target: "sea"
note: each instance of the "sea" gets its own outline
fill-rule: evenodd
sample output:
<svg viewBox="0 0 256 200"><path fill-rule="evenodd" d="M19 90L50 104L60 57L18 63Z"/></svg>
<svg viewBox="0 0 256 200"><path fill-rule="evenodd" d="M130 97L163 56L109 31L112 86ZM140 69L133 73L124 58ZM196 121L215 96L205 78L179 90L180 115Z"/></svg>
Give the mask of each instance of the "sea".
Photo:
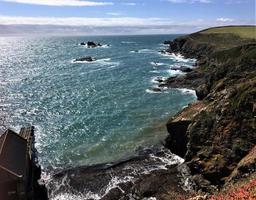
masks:
<svg viewBox="0 0 256 200"><path fill-rule="evenodd" d="M0 45L1 49L0 62L0 130L10 128L16 131L25 126L35 126L35 139L40 165L46 174L54 170L64 169L78 166L91 165L112 162L130 156L139 149L162 144L168 133L165 125L169 118L196 99L195 91L184 88L165 88L158 92L158 79L165 79L172 76L183 76L183 72L173 69L182 66L194 67L195 59L185 59L182 55L164 54L159 52L169 46L162 43L166 40L172 40L180 35L140 35L138 36L44 36L0 37ZM103 45L92 49L80 44L80 42L94 41ZM92 62L76 62L75 59L91 55L96 60Z"/></svg>

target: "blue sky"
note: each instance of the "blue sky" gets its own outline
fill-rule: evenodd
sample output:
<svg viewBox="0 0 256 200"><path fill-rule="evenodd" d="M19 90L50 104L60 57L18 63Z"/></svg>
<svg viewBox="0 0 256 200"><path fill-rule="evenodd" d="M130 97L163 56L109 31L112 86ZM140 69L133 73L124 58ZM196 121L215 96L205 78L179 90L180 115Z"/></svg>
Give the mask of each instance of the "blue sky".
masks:
<svg viewBox="0 0 256 200"><path fill-rule="evenodd" d="M41 24L83 26L119 26L123 27L136 26L161 26L172 27L179 26L181 32L183 27L190 27L192 32L192 30L212 26L238 24L255 24L255 0L86 0L0 0L0 24ZM166 30L162 28L162 33ZM189 29L183 32L189 31Z"/></svg>

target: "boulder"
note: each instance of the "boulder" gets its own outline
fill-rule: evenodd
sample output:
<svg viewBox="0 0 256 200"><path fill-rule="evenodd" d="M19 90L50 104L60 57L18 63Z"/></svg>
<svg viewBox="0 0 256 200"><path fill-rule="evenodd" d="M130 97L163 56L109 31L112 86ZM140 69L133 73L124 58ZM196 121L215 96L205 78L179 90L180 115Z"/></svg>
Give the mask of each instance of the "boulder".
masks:
<svg viewBox="0 0 256 200"><path fill-rule="evenodd" d="M196 93L198 100L203 100L209 93L209 92L208 88L206 84L202 84L204 85L200 85L200 86L196 88Z"/></svg>

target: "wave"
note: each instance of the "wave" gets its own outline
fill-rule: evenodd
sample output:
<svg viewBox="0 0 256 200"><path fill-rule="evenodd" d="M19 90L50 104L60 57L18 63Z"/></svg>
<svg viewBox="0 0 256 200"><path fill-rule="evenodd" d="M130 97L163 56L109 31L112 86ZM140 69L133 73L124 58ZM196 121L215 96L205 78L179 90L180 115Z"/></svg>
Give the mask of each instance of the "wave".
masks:
<svg viewBox="0 0 256 200"><path fill-rule="evenodd" d="M148 72L153 73L160 74L161 72L156 70L152 70Z"/></svg>
<svg viewBox="0 0 256 200"><path fill-rule="evenodd" d="M168 65L166 63L156 62L150 62L151 65L156 66L161 66Z"/></svg>
<svg viewBox="0 0 256 200"><path fill-rule="evenodd" d="M185 74L185 73L179 70L175 70L169 69L171 70L168 70L169 75L172 77L183 75Z"/></svg>
<svg viewBox="0 0 256 200"><path fill-rule="evenodd" d="M176 62L181 63L195 63L196 61L196 59L189 58L185 58L184 56L179 53L175 54L176 53L169 53L167 52L164 54L160 52L159 53L159 54L165 57L169 57L167 58L171 59Z"/></svg>
<svg viewBox="0 0 256 200"><path fill-rule="evenodd" d="M142 49L138 50L131 50L130 53L156 53L156 51L151 49Z"/></svg>
<svg viewBox="0 0 256 200"><path fill-rule="evenodd" d="M146 89L145 92L150 94L161 93L168 93L167 89L169 88L165 87L160 87L156 86L150 89Z"/></svg>
<svg viewBox="0 0 256 200"><path fill-rule="evenodd" d="M121 41L122 44L136 44L136 42L130 41Z"/></svg>
<svg viewBox="0 0 256 200"><path fill-rule="evenodd" d="M111 61L111 58L104 58L102 59L96 60L96 63L98 63L102 65L106 65L119 66L120 62L116 61Z"/></svg>

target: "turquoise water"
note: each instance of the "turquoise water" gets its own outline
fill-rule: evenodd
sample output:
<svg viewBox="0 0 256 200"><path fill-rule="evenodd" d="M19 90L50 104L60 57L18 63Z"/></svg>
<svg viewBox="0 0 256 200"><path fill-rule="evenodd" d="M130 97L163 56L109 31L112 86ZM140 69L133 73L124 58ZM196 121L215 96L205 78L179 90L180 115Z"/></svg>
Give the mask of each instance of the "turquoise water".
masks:
<svg viewBox="0 0 256 200"><path fill-rule="evenodd" d="M194 92L188 90L170 89L156 93L151 90L156 84L153 79L159 76L168 77L181 73L170 68L182 65L192 65L194 61L184 59L180 56L162 56L158 51L167 47L161 44L165 40L175 39L176 35L155 35L153 36L124 36L70 37L12 37L0 38L1 55L0 60L0 88L1 128L10 127L17 131L21 126L34 125L36 129L36 146L38 150L41 163L44 169L59 168L81 165L88 165L116 160L131 154L140 147L148 146L160 143L167 134L164 125L167 119L189 103L195 100ZM110 45L99 48L89 49L78 44L88 40ZM74 63L73 60L87 55L95 57L97 61L90 63Z"/></svg>

